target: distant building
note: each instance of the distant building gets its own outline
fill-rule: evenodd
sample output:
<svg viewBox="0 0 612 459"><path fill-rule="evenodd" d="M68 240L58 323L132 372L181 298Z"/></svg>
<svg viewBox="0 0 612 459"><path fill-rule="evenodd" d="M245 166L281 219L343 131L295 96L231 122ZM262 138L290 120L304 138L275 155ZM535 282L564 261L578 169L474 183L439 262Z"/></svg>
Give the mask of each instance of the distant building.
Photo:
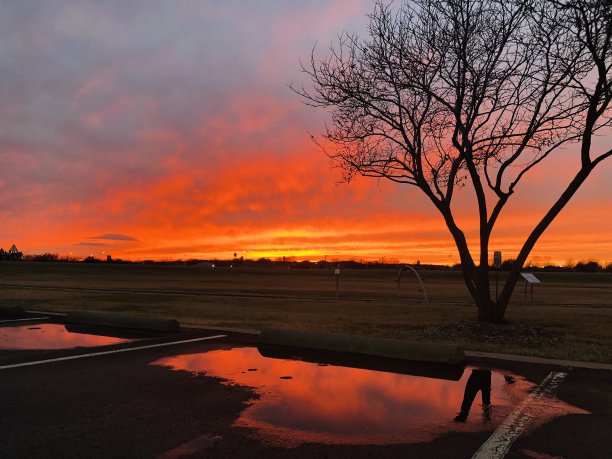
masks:
<svg viewBox="0 0 612 459"><path fill-rule="evenodd" d="M22 252L18 250L15 244L13 244L8 251L4 251L4 249L0 247L0 261L14 261L19 260L22 258L23 254Z"/></svg>

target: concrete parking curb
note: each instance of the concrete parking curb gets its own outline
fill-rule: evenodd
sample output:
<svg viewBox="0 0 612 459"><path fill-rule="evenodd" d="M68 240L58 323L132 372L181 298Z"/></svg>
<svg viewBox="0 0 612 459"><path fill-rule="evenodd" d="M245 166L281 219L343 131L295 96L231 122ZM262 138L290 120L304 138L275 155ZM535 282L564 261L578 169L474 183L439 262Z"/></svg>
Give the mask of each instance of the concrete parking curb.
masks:
<svg viewBox="0 0 612 459"><path fill-rule="evenodd" d="M612 371L612 364L592 362L585 362L565 360L553 359L537 357L506 354L491 353L475 351L465 351L465 354L468 359L477 358L482 359L503 360L516 362L529 363L548 365L563 367L581 368Z"/></svg>
<svg viewBox="0 0 612 459"><path fill-rule="evenodd" d="M181 327L185 328L189 328L203 330L207 330L224 332L235 333L246 335L250 335L257 336L262 332L260 330L250 329L231 327L227 327L207 325L186 323L181 323Z"/></svg>
<svg viewBox="0 0 612 459"><path fill-rule="evenodd" d="M258 344L275 345L316 350L323 350L341 352L347 352L372 356L399 359L420 362L426 362L448 364L460 364L466 359L462 349L455 345L415 342L393 339L374 338L357 336L283 329L263 329L258 339Z"/></svg>
<svg viewBox="0 0 612 459"><path fill-rule="evenodd" d="M79 311L74 311L67 314L65 320L66 324L109 327L152 331L169 332L176 332L180 330L180 325L175 319L166 319L142 317L126 316L114 314Z"/></svg>

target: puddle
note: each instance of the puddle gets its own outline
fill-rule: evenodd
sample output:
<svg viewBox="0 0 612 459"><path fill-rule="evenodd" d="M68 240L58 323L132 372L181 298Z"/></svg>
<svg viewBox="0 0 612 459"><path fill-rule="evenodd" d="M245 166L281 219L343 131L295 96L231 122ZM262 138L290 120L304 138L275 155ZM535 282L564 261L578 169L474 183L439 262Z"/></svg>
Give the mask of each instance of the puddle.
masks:
<svg viewBox="0 0 612 459"><path fill-rule="evenodd" d="M134 339L110 336L104 336L92 333L91 331L86 332L78 331L69 331L64 325L56 324L38 324L35 326L29 325L5 327L0 327L0 350L45 350L68 349L80 347L92 347L110 345L134 341Z"/></svg>
<svg viewBox="0 0 612 459"><path fill-rule="evenodd" d="M451 430L456 432L494 430L534 386L530 382L511 374L471 367L459 372L454 380L448 380L293 360L262 357L256 348L235 348L196 354L174 356L157 360L151 364L222 378L228 384L236 384L252 388L258 395L242 413L234 425L254 429L261 440L275 446L293 447L306 442L333 444L394 444L430 441Z"/></svg>

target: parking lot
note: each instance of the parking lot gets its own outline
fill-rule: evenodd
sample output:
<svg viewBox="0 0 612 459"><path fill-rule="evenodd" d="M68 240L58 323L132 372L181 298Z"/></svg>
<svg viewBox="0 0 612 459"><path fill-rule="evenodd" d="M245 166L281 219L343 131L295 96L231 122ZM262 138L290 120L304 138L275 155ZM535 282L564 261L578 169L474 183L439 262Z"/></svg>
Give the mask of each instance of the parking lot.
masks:
<svg viewBox="0 0 612 459"><path fill-rule="evenodd" d="M134 333L105 329L71 329L58 317L31 316L26 319L0 323L0 403L1 457L141 457L164 458L195 457L469 457L490 457L496 451L504 457L608 457L612 444L612 372L608 371L471 358L466 367L446 369L417 366L396 361L318 352L295 357L295 350L257 348L256 335L213 330L183 328L177 333ZM3 344L9 332L12 345ZM51 335L44 345L42 335Z"/></svg>

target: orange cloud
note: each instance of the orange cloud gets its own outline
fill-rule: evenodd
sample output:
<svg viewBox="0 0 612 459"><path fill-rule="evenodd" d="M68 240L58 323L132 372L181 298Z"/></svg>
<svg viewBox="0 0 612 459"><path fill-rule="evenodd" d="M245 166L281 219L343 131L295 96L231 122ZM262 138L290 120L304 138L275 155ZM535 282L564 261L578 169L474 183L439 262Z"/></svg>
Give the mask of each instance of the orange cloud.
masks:
<svg viewBox="0 0 612 459"><path fill-rule="evenodd" d="M329 167L324 157L305 144L302 153L296 152L286 158L255 151L251 160L229 160L211 170L205 167L194 169L179 151L164 158L165 175L148 179L139 178L105 190L87 205L75 201L68 206L50 207L41 214L27 218L47 227L61 227L50 241L50 234L45 235L52 252L55 244L66 247L63 251L89 255L93 248L72 246L97 232L129 234L139 241L107 241L113 245L102 250L117 257L133 258L230 258L235 251L248 258L293 256L298 258L316 260L324 258L393 259L451 264L457 262L458 256L445 227L434 211L428 211L428 203L413 190L363 179L349 185L335 185L338 177ZM533 255L561 265L569 258L612 259L612 249L607 228L603 225L593 228L589 221L602 215L597 209L601 204L587 201L568 207L541 240ZM516 256L520 244L544 211L545 207L524 209L518 204L504 213L491 247L504 252L504 259ZM463 217L463 222L474 247L477 239L476 220ZM31 240L18 244L31 251L40 237L39 227L35 225L29 230ZM63 218L71 222L69 232L62 223Z"/></svg>

